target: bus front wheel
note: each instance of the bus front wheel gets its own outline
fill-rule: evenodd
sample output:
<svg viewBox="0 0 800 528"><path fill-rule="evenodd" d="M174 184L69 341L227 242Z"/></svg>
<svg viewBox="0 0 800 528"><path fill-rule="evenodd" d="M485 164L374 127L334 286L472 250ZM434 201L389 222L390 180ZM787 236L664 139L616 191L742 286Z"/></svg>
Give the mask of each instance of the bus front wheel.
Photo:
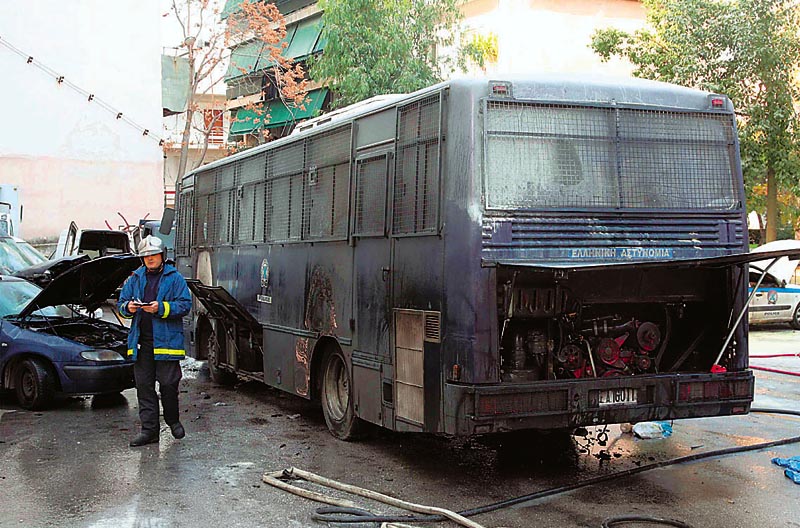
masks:
<svg viewBox="0 0 800 528"><path fill-rule="evenodd" d="M360 419L354 414L353 389L348 368L340 350L332 350L327 353L323 363L323 374L321 388L321 402L326 423L332 435L342 440L349 440L357 437L362 427Z"/></svg>
<svg viewBox="0 0 800 528"><path fill-rule="evenodd" d="M232 385L236 382L237 378L235 374L221 368L220 366L221 346L220 341L214 331L210 330L206 335L206 340L204 345L207 358L207 363L211 380L215 383L226 386Z"/></svg>

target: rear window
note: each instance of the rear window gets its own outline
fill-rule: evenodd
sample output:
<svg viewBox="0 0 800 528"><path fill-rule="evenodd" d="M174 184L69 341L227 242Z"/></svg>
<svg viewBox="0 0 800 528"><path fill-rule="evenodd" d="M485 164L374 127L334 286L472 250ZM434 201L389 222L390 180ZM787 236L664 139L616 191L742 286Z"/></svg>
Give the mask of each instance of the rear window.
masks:
<svg viewBox="0 0 800 528"><path fill-rule="evenodd" d="M508 102L489 102L485 120L486 146L485 172L487 208L630 208L703 209L722 210L740 208L741 202L736 175L736 145L732 116L723 114Z"/></svg>

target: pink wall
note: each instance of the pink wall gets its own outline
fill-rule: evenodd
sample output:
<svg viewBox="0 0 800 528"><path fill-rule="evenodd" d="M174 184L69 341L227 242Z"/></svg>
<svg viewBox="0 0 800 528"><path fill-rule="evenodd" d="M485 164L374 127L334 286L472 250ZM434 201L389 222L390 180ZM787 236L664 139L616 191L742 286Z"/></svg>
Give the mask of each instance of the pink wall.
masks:
<svg viewBox="0 0 800 528"><path fill-rule="evenodd" d="M149 212L151 217L160 218L163 206L162 162L109 161L105 160L86 161L43 157L39 158L0 157L0 183L16 184L20 186L23 208L23 234L26 239L49 238L55 237L74 220L80 228L105 228L105 219L116 229L123 222L116 212L121 212L132 224Z"/></svg>

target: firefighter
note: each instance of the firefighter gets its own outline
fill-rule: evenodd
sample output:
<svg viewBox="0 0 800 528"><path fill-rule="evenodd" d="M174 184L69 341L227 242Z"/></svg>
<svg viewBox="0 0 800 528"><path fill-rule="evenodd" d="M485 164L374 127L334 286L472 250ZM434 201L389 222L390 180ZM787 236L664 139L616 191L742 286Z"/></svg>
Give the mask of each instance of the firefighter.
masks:
<svg viewBox="0 0 800 528"><path fill-rule="evenodd" d="M132 320L128 336L128 355L135 362L134 370L141 425L141 432L129 442L129 446L135 447L158 442L160 425L159 418L159 399L154 385L158 380L164 419L174 438L179 439L185 437L185 430L179 419L178 385L182 375L179 361L185 357L182 319L191 309L191 298L186 282L174 266L165 262L166 252L160 239L152 235L144 238L138 245L138 253L144 264L132 274L125 283L119 298L118 309L121 315Z"/></svg>

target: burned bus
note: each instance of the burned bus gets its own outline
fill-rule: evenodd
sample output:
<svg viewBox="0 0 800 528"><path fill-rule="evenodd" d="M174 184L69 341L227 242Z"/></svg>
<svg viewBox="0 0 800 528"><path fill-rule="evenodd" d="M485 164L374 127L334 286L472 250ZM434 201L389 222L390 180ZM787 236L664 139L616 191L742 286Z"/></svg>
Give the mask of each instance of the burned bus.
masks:
<svg viewBox="0 0 800 528"><path fill-rule="evenodd" d="M248 378L321 403L329 429L337 438L350 439L365 421L394 430L464 435L748 413L755 383L749 367L746 308L748 249L743 187L733 106L725 96L644 80L599 81L580 78L533 76L495 80L453 80L407 95L381 97L301 124L292 135L202 167L182 179L178 198L177 261L197 299L187 329L195 357L207 358L212 376L218 383Z"/></svg>

